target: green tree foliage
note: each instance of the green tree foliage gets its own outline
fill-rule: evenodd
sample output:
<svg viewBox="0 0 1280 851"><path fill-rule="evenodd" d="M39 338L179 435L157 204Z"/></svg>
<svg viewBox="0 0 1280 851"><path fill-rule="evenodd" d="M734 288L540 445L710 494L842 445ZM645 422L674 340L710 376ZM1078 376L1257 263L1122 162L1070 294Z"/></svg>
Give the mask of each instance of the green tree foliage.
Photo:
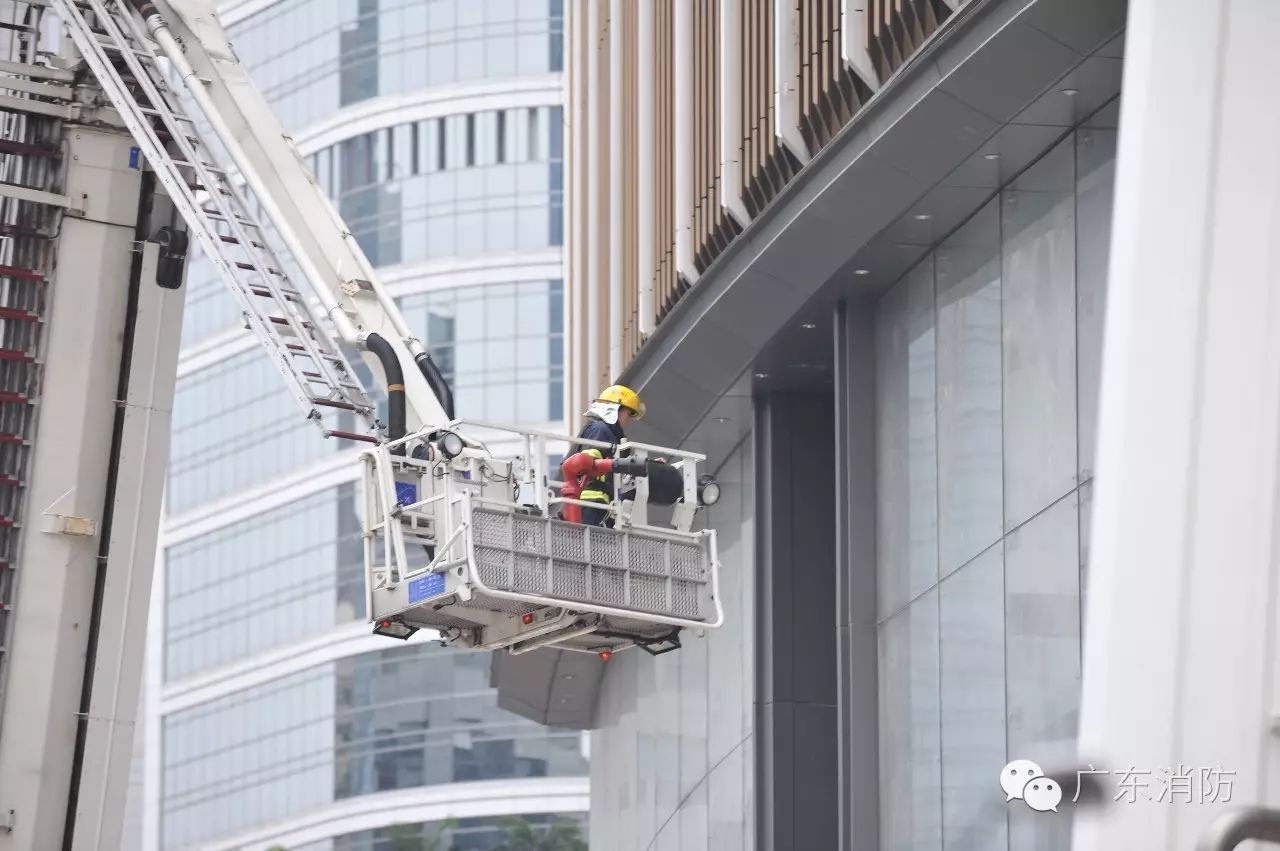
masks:
<svg viewBox="0 0 1280 851"><path fill-rule="evenodd" d="M450 846L446 844L449 831L458 824L456 819L448 819L438 824L433 835L429 837L421 835L416 825L397 825L390 827L387 831L392 843L393 851L450 851Z"/></svg>
<svg viewBox="0 0 1280 851"><path fill-rule="evenodd" d="M565 818L557 818L546 831L542 832L523 818L516 816L507 816L499 819L499 825L506 834L504 842L495 847L494 851L589 851L578 822Z"/></svg>

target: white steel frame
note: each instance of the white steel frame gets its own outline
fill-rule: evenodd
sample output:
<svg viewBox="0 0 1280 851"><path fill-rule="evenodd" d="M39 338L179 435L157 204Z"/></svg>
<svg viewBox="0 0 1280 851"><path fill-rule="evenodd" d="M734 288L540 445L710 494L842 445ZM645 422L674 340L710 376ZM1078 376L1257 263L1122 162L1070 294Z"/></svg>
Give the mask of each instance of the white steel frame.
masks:
<svg viewBox="0 0 1280 851"><path fill-rule="evenodd" d="M617 445L618 454L671 458L670 464L681 471L684 489L681 501L674 506L671 525L655 525L648 520L646 479L635 478L635 499L614 498L609 506L617 518L617 530L643 532L647 537L692 543L706 540L710 556L706 586L714 614L708 619L685 618L610 605L493 588L480 578L472 534L473 511L480 506L514 512L527 505L544 518L557 506L572 504L599 509L601 504L551 494L561 484L549 475L546 449L549 442L564 442L605 449L614 445L541 430L512 428L483 422L455 420L443 427L428 427L398 440L378 445L361 452L365 479L365 523L366 602L369 621L376 620L374 593L431 573L447 573L452 591L462 599L472 599L475 594L527 604L532 611L552 608L685 628L710 629L722 626L724 615L720 595L714 530L690 531L698 500L698 464L706 459L702 454L624 440ZM506 500L476 495L471 487L458 484L452 475L435 476L430 473L444 464L448 470L457 460L467 464L477 462L506 469L506 478L519 492ZM425 566L411 568L406 554L404 516L442 505L446 510L433 512L440 525L419 537L424 541L438 542L433 560ZM455 459L420 460L392 454L396 448L425 440L430 433L448 430L463 437L467 449ZM466 427L521 436L526 453L512 462L494 459L481 442L462 433ZM599 620L576 631L555 632L536 644L531 639L551 630L540 630L542 625L481 647L517 646L516 653L592 632ZM410 505L398 504L394 467L423 467L425 483L435 483ZM471 607L455 614L484 626L496 626L510 615Z"/></svg>

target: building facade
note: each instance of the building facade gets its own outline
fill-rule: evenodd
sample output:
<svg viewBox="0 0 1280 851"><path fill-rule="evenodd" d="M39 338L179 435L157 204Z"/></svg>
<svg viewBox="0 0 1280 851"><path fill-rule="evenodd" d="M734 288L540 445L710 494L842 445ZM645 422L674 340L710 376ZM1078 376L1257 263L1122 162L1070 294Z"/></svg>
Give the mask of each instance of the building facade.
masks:
<svg viewBox="0 0 1280 851"><path fill-rule="evenodd" d="M586 746L579 732L543 728L500 708L490 683L488 655L443 650L422 639L401 644L370 635L364 617L358 471L351 448L322 440L302 419L208 263L191 263L167 492L167 516L150 628L144 847L371 849L439 835L461 849L484 851L499 841L503 815L547 826L561 815L583 825L587 805ZM515 0L249 0L220 4L231 42L452 385L459 416L558 428L563 424L564 386L562 1Z"/></svg>
<svg viewBox="0 0 1280 851"><path fill-rule="evenodd" d="M1001 769L1014 758L1058 768L1075 760L1101 349L1126 13L1124 0L927 0L896 4L753 2L656 3L638 7L600 1L573 5L569 25L569 250L570 396L581 398L608 377L638 388L649 406L638 439L705 452L726 493L705 519L719 533L725 626L656 659L631 650L613 657L592 696L592 846L619 849L1069 849L1073 788L1056 813L1038 813L1000 791ZM529 678L499 678L502 689L533 700Z"/></svg>

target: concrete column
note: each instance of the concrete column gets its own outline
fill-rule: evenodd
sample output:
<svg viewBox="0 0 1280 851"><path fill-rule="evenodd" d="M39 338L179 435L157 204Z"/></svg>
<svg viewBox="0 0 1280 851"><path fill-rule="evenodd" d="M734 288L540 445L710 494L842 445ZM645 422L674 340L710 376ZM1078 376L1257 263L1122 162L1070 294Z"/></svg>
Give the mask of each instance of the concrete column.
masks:
<svg viewBox="0 0 1280 851"><path fill-rule="evenodd" d="M835 414L834 425L836 592L839 807L839 851L879 851L878 691L875 407L867 402L875 399L875 323L873 303L839 304L834 317Z"/></svg>
<svg viewBox="0 0 1280 851"><path fill-rule="evenodd" d="M831 398L829 394L776 394L757 399L757 587L756 763L757 851L837 847L837 731L834 477L829 449L834 426Z"/></svg>
<svg viewBox="0 0 1280 851"><path fill-rule="evenodd" d="M2 851L61 849L65 830L94 605L100 538L104 518L132 259L130 249L137 221L140 171L129 168L132 139L123 132L81 126L68 130L67 195L85 199L85 216L62 219L56 273L49 283L49 306L36 437L31 451L24 534L16 562L19 572L13 615L15 621L0 735L0 811L14 810L14 831L0 833ZM87 519L72 535L63 531L58 517ZM137 676L133 677L133 699L123 701L131 715L137 709ZM135 649L140 670L142 642Z"/></svg>
<svg viewBox="0 0 1280 851"><path fill-rule="evenodd" d="M1133 0L1129 7L1100 403L1098 460L1089 572L1080 745L1081 761L1151 772L1153 798L1158 770L1217 768L1232 772L1231 801L1152 805L1143 800L1077 814L1075 849L1157 848L1190 851L1215 815L1249 805L1280 806L1280 644L1276 531L1280 511L1280 282L1276 254L1280 239L1280 52L1280 4L1264 0Z"/></svg>

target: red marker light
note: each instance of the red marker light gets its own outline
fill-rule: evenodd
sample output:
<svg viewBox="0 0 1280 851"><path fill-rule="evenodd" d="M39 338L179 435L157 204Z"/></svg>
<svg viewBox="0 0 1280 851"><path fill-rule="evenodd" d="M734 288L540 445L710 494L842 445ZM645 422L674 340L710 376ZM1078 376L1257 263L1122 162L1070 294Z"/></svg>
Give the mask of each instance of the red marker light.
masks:
<svg viewBox="0 0 1280 851"><path fill-rule="evenodd" d="M599 656L602 660L606 662L610 660L613 654L611 650L605 649L607 650L600 651Z"/></svg>
<svg viewBox="0 0 1280 851"><path fill-rule="evenodd" d="M392 622L389 620L383 620L379 622L379 627L384 629L392 627Z"/></svg>
<svg viewBox="0 0 1280 851"><path fill-rule="evenodd" d="M523 623L527 625L532 623L534 619L533 613L524 613L521 618Z"/></svg>

